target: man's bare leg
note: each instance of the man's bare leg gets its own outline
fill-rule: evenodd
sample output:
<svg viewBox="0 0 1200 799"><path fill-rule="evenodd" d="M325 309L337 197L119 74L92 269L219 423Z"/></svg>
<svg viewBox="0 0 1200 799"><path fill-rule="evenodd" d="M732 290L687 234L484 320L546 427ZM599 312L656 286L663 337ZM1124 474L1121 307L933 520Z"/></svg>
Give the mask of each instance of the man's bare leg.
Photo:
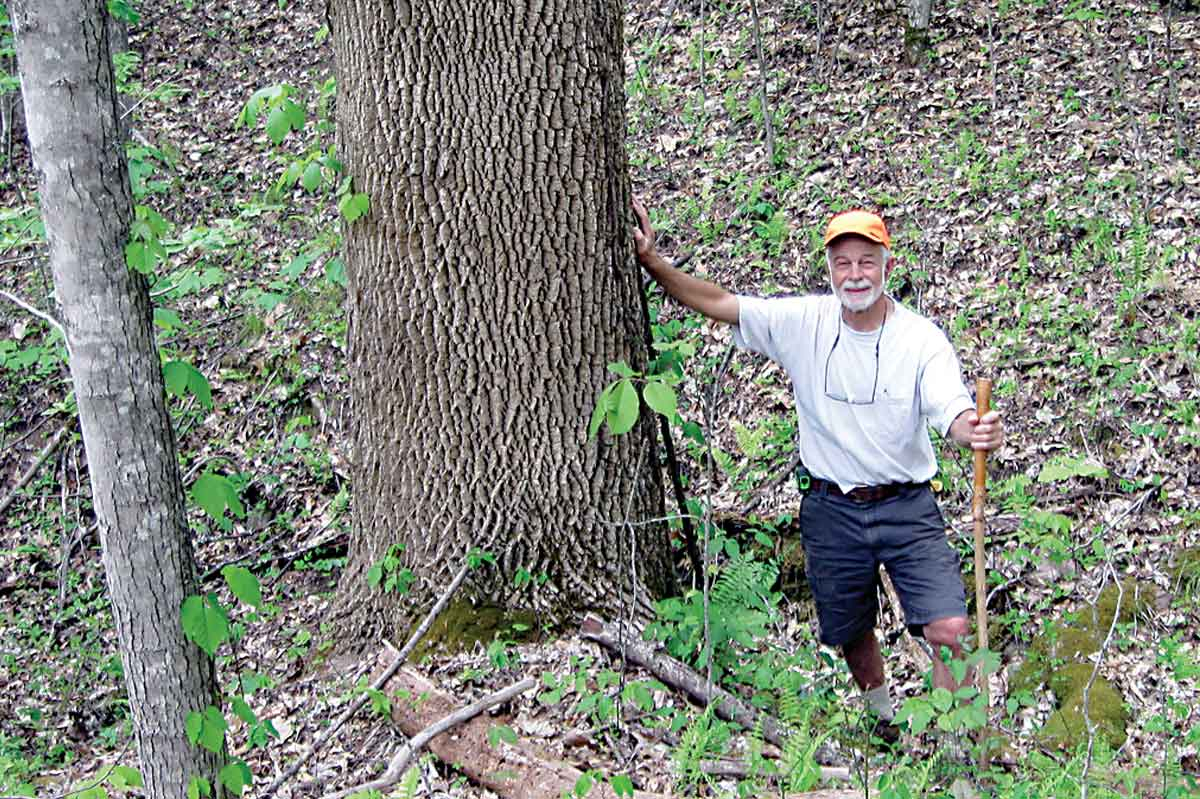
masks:
<svg viewBox="0 0 1200 799"><path fill-rule="evenodd" d="M956 681L949 669L941 658L941 647L948 647L954 659L960 660L964 658L962 644L969 631L968 620L964 617L952 617L937 620L924 626L923 631L924 637L934 650L932 680L934 687L941 687L953 692L962 685ZM971 683L972 675L969 671L961 684Z"/></svg>
<svg viewBox="0 0 1200 799"><path fill-rule="evenodd" d="M873 630L869 630L865 635L843 647L843 654L858 687L865 692L884 685L884 666L879 643Z"/></svg>

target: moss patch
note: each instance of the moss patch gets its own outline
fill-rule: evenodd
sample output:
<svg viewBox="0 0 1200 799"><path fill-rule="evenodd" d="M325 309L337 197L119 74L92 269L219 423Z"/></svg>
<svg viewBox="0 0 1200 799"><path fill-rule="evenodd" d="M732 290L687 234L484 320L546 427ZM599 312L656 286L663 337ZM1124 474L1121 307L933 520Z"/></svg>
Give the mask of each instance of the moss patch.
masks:
<svg viewBox="0 0 1200 799"><path fill-rule="evenodd" d="M1112 684L1098 676L1089 693L1089 716L1098 736L1114 749L1123 745L1126 739L1126 727L1129 715L1123 700ZM1046 745L1072 750L1088 739L1087 726L1083 711L1083 690L1090 675L1090 666L1081 686L1062 702L1060 707L1050 718L1039 734L1039 739ZM1080 667L1085 664L1072 664Z"/></svg>
<svg viewBox="0 0 1200 799"><path fill-rule="evenodd" d="M476 606L467 600L457 600L449 604L435 620L410 657L410 662L417 662L429 655L447 655L470 651L478 644L485 647L495 640L530 641L538 635L538 620L534 612L507 609L492 605Z"/></svg>
<svg viewBox="0 0 1200 799"><path fill-rule="evenodd" d="M1058 707L1038 735L1046 745L1073 748L1088 738L1082 710L1083 691L1091 677L1094 665L1088 659L1100 649L1115 618L1118 623L1128 623L1154 606L1156 595L1154 586L1128 578L1119 585L1111 584L1103 590L1095 605L1084 609L1059 623L1054 634L1038 636L1010 684L1010 693L1033 692L1042 684L1047 684L1058 699ZM1128 713L1122 698L1110 682L1098 676L1089 695L1090 716L1099 734L1115 749L1125 742Z"/></svg>

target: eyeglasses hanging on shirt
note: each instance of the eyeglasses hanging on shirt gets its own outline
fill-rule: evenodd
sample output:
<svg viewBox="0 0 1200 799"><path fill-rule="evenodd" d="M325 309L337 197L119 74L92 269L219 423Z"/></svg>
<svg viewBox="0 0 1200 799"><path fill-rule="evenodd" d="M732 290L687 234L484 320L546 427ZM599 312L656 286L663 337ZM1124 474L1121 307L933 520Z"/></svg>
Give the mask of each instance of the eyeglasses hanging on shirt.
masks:
<svg viewBox="0 0 1200 799"><path fill-rule="evenodd" d="M880 366L880 344L882 337L883 329L887 319L887 310L880 326L874 349L874 374L868 399L861 396L853 395L845 390L845 386L830 388L830 363L840 341L843 322L838 316L838 328L834 342L826 359L824 375L824 389L826 397L833 400L851 405L869 405L875 402Z"/></svg>

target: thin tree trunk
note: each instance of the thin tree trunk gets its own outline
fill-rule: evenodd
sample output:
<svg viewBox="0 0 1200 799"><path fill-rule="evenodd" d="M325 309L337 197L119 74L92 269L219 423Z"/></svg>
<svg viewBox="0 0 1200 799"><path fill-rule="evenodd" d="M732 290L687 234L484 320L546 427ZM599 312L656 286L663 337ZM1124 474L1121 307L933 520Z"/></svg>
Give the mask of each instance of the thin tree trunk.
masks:
<svg viewBox="0 0 1200 799"><path fill-rule="evenodd" d="M611 361L644 365L639 275L629 242L630 212L624 133L621 2L446 0L334 0L333 28L339 90L337 131L356 189L370 195L371 213L345 230L350 330L349 359L354 429L355 534L341 589L342 603L368 645L377 640L376 616L397 621L395 600L368 588L364 574L393 544L403 544L407 564L435 585L449 577L470 545L494 553L500 568L473 573L468 592L478 599L538 609L558 618L579 607L649 607L649 598L669 580L669 550L662 526L637 526L637 582L621 558L620 522L661 516L662 500L659 473L638 449L654 446L653 422L647 419L626 436L588 441L586 426ZM534 579L514 582L521 569Z"/></svg>
<svg viewBox="0 0 1200 799"><path fill-rule="evenodd" d="M126 267L124 253L131 212L131 195L119 130L104 0L16 0L11 7L32 156L39 177L40 197L61 321L64 325L108 583L147 796L156 799L180 799L193 775L215 783L216 758L186 741L185 714L212 703L216 688L211 660L183 637L179 613L183 598L197 589L181 484L167 411L146 280Z"/></svg>
<svg viewBox="0 0 1200 799"><path fill-rule="evenodd" d="M905 50L908 63L915 65L921 63L927 59L927 53L929 45L929 30L932 6L932 0L907 0L907 21L905 33Z"/></svg>

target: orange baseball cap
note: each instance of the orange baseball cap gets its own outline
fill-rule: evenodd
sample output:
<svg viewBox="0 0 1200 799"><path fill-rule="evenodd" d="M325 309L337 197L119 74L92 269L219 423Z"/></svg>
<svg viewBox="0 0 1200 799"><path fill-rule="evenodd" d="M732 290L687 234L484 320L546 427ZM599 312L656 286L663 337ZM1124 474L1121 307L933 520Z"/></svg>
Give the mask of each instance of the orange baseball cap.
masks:
<svg viewBox="0 0 1200 799"><path fill-rule="evenodd" d="M851 210L834 215L829 222L824 238L824 242L827 247L834 239L847 234L855 234L880 244L890 249L890 237L882 218L876 214L862 210Z"/></svg>

